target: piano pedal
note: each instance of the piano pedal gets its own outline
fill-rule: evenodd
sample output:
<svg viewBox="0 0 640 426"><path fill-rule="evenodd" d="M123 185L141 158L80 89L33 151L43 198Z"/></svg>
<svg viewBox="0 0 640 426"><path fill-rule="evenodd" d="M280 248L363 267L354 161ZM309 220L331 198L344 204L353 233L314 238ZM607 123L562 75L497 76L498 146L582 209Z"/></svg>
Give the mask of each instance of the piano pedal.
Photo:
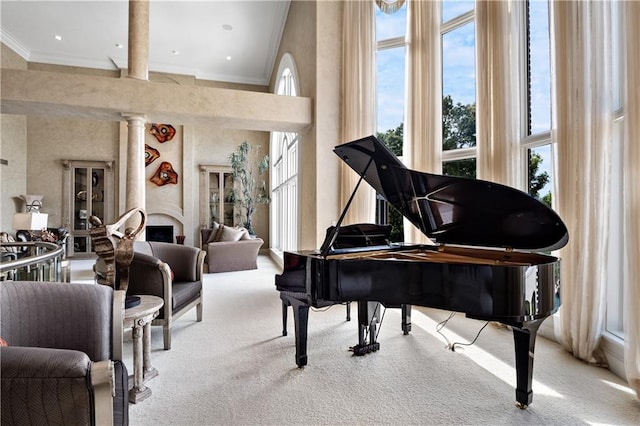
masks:
<svg viewBox="0 0 640 426"><path fill-rule="evenodd" d="M380 345L378 341L374 343L365 345L361 345L359 344L350 348L350 352L351 350L353 352L355 356L363 356L369 353L378 351L380 349Z"/></svg>

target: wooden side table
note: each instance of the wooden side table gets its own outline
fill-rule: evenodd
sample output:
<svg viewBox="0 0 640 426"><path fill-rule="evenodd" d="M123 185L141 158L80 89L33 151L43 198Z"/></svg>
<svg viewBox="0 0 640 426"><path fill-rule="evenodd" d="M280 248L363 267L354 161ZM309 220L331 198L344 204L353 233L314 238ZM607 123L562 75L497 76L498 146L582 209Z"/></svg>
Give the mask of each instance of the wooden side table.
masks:
<svg viewBox="0 0 640 426"><path fill-rule="evenodd" d="M124 319L124 328L132 327L134 372L133 379L133 386L129 391L129 402L136 403L148 398L151 394L151 389L146 386L146 382L152 378L158 375L158 371L151 366L150 357L150 328L152 320L158 316L160 308L164 305L163 298L147 295L141 295L141 304L125 310Z"/></svg>

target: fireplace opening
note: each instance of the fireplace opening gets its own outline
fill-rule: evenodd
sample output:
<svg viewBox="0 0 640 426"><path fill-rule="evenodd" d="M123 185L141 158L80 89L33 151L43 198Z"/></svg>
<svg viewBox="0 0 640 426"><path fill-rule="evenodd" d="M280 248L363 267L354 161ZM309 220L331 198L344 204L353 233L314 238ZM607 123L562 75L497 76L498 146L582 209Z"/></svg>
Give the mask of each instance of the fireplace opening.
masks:
<svg viewBox="0 0 640 426"><path fill-rule="evenodd" d="M173 243L173 225L152 225L146 227L146 241L153 241Z"/></svg>

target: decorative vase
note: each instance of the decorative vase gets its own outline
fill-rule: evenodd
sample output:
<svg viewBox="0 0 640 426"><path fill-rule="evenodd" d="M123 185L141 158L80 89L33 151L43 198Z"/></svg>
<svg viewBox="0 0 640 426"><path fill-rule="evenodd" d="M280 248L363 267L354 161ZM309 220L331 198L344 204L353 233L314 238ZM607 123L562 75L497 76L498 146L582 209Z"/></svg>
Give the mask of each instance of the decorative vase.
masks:
<svg viewBox="0 0 640 426"><path fill-rule="evenodd" d="M42 201L43 195L21 195L20 197L25 201L26 207L26 211L33 213L38 213L42 205Z"/></svg>

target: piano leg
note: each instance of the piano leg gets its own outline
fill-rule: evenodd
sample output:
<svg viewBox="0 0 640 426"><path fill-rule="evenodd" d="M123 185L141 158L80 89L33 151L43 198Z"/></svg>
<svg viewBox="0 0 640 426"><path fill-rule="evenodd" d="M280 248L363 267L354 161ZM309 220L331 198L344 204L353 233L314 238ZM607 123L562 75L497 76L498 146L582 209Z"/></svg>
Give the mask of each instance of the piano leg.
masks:
<svg viewBox="0 0 640 426"><path fill-rule="evenodd" d="M408 335L410 333L411 329L411 305L407 304L402 304L401 308L402 312L402 321L401 325L402 329L404 335Z"/></svg>
<svg viewBox="0 0 640 426"><path fill-rule="evenodd" d="M293 310L295 330L296 354L296 363L299 368L304 367L307 363L307 337L309 306L308 304L293 297L282 294L280 296L283 303L283 309L286 310L286 306L291 306Z"/></svg>
<svg viewBox="0 0 640 426"><path fill-rule="evenodd" d="M287 330L288 310L288 306L290 306L290 304L283 299L281 297L282 301L282 311L283 329L282 334L283 336L287 336Z"/></svg>
<svg viewBox="0 0 640 426"><path fill-rule="evenodd" d="M358 328L359 338L359 343L352 348L354 355L360 356L372 352L379 350L380 346L376 339L376 330L379 319L380 304L376 302L365 302L358 302L358 314L359 324ZM367 344L367 334L369 338L369 340Z"/></svg>
<svg viewBox="0 0 640 426"><path fill-rule="evenodd" d="M515 362L517 379L516 394L516 403L520 409L525 409L531 404L533 395L532 386L535 341L538 328L543 320L537 320L527 323L520 327L512 326L515 346Z"/></svg>

